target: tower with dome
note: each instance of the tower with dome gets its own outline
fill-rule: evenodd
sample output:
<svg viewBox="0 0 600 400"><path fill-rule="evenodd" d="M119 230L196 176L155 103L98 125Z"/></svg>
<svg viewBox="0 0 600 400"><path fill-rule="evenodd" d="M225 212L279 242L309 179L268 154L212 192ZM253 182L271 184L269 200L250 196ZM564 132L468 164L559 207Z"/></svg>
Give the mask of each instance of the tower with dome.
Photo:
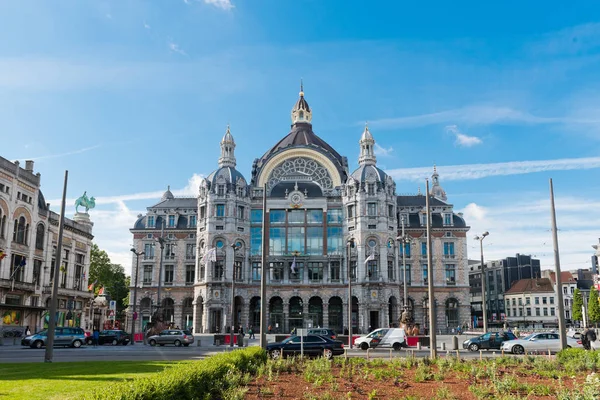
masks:
<svg viewBox="0 0 600 400"><path fill-rule="evenodd" d="M259 328L260 322L260 294L263 213L267 222L267 323L276 331L287 334L295 328L324 327L343 333L352 322L354 332L397 325L404 306L410 309L416 323L424 330L428 321L425 194L398 195L395 181L377 166L374 136L366 124L358 142L360 153L358 166L351 174L347 159L313 131L311 110L302 87L291 113L291 128L288 134L253 162L249 182L236 168L235 141L229 125L220 143L221 150L217 169L201 181L198 197L176 197L168 189L159 203L140 216L131 230L136 248L146 254L140 259L138 296L140 315L138 332L149 319L156 308L160 251L154 244L159 234L166 237L161 284L164 288L160 308L166 320L199 333L224 332L230 325ZM434 276L437 323L441 329L452 328L470 321L466 234L469 229L461 215L454 212L434 166L431 194ZM398 241L402 223L410 242L405 247L408 300L404 305L402 251ZM348 300L347 289L349 275L353 282L353 297ZM348 321L347 311L349 300L352 304L352 320ZM232 280L235 279L235 298L232 306ZM267 197L267 209L262 210L263 195Z"/></svg>

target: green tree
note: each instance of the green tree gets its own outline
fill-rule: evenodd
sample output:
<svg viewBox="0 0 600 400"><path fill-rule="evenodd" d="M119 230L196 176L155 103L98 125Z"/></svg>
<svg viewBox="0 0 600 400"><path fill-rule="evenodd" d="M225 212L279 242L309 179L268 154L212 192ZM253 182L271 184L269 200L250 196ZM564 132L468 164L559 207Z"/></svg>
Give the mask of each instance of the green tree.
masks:
<svg viewBox="0 0 600 400"><path fill-rule="evenodd" d="M574 293L573 299L572 310L572 319L575 321L583 321L582 307L583 305L583 298L581 293L579 289L577 288Z"/></svg>
<svg viewBox="0 0 600 400"><path fill-rule="evenodd" d="M99 248L96 244L93 244L91 251L89 281L91 283L95 283L94 290L94 294L97 295L100 288L104 287L104 294L108 296L112 300L117 301L117 313L121 313L128 305L129 289L129 278L125 274L124 269L121 265L112 263L107 253Z"/></svg>
<svg viewBox="0 0 600 400"><path fill-rule="evenodd" d="M588 318L591 323L595 323L600 322L600 304L598 301L598 292L595 287L592 286L590 293L588 304Z"/></svg>

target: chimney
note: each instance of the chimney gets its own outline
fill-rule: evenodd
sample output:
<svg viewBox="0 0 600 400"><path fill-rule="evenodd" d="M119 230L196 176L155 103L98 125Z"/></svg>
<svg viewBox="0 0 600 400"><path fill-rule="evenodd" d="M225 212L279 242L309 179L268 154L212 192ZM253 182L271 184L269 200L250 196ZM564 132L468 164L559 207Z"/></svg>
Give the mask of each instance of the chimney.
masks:
<svg viewBox="0 0 600 400"><path fill-rule="evenodd" d="M26 171L33 173L34 167L34 161L32 160L26 160L25 163L26 163L25 168Z"/></svg>

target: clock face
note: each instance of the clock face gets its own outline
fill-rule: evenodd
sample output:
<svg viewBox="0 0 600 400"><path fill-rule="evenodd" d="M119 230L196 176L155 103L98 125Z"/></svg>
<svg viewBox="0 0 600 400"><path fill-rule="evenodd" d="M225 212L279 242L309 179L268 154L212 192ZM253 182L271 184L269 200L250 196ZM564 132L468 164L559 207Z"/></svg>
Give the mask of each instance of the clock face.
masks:
<svg viewBox="0 0 600 400"><path fill-rule="evenodd" d="M302 199L302 197L299 193L295 193L293 194L292 194L290 199L292 203L296 205L301 203Z"/></svg>

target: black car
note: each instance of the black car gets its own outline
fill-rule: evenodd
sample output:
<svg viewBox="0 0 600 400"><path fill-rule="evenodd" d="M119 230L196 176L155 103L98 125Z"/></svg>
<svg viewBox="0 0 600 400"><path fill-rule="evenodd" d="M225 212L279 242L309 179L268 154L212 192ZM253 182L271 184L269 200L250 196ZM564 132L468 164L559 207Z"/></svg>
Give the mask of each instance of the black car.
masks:
<svg viewBox="0 0 600 400"><path fill-rule="evenodd" d="M101 345L109 343L113 345L119 345L117 344L128 345L131 339L129 334L121 330L106 330L99 332L98 344ZM86 338L86 343L89 345L93 345L93 335Z"/></svg>
<svg viewBox="0 0 600 400"><path fill-rule="evenodd" d="M313 335L324 336L328 337L333 340L334 340L338 339L337 338L336 332L331 329L323 328L310 328L312 329L308 329L308 335Z"/></svg>
<svg viewBox="0 0 600 400"><path fill-rule="evenodd" d="M490 332L483 335L473 338L467 340L463 342L463 348L472 351L477 351L481 349L500 349L502 344L505 341L518 339L512 332Z"/></svg>
<svg viewBox="0 0 600 400"><path fill-rule="evenodd" d="M324 336L308 335L310 336L295 336L289 337L280 342L267 344L267 351L270 357L274 359L288 356L299 355L302 353L301 344L303 345L303 354L309 356L323 356L329 360L336 355L340 355L344 353L344 346L342 342L337 340L333 340L328 337Z"/></svg>

